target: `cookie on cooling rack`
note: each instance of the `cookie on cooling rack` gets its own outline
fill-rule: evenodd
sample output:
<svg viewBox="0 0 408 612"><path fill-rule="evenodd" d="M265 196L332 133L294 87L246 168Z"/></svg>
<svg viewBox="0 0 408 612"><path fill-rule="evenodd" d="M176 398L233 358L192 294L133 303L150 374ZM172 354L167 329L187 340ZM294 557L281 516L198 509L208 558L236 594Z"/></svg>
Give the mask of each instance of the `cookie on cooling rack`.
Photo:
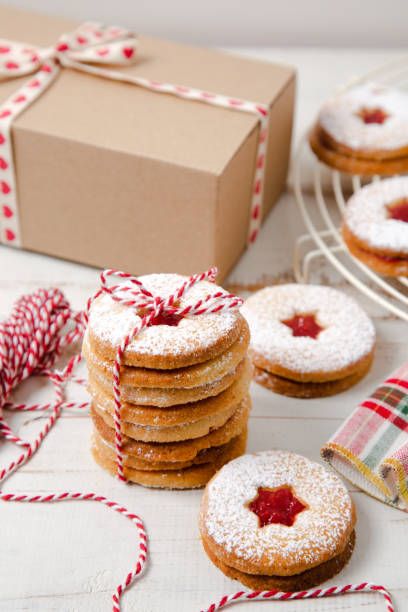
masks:
<svg viewBox="0 0 408 612"><path fill-rule="evenodd" d="M310 146L318 158L323 162L337 169L351 174L372 175L377 174L388 175L408 171L408 95L402 91L374 83L367 83L347 90L333 97L322 106L316 123L309 136Z"/></svg>
<svg viewBox="0 0 408 612"><path fill-rule="evenodd" d="M213 563L228 576L255 590L297 591L311 588L337 574L349 561L354 547L355 537L354 527L356 521L354 505L345 487L337 476L319 464L294 453L277 450L242 456L226 465L207 484L202 501L199 519L199 527L204 549Z"/></svg>
<svg viewBox="0 0 408 612"><path fill-rule="evenodd" d="M343 221L342 233L347 246L352 254L378 273L391 276L408 276L408 177L393 177L365 186L359 190L349 199Z"/></svg>
<svg viewBox="0 0 408 612"><path fill-rule="evenodd" d="M255 381L279 394L301 398L324 397L344 391L362 379L368 371L372 362L375 344L375 328L369 317L353 299L341 292L331 288L313 285L289 284L264 288L247 299L241 311L249 323L251 338L249 351L255 367L254 374Z"/></svg>

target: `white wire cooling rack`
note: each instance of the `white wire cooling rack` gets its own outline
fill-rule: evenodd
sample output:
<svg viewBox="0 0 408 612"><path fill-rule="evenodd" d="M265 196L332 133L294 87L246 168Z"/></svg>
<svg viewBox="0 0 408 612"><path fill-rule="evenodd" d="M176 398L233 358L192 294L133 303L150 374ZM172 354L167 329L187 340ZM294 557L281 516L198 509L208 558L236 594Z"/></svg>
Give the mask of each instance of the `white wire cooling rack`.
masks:
<svg viewBox="0 0 408 612"><path fill-rule="evenodd" d="M303 161L305 149L309 147L306 133L299 146L294 160L293 175L295 197L307 229L307 233L299 237L296 243L294 257L294 272L297 282L309 283L312 263L318 258L325 256L343 277L360 291L390 312L408 322L408 278L391 278L378 275L349 252L341 236L340 225L348 197L364 183L371 182L356 175L347 175L325 166L313 155L313 177L314 197L305 193L302 180L310 170L310 165L306 168ZM355 78L340 90L346 89L363 82L373 81L408 90L408 55L396 61L385 64L361 77ZM329 183L323 187L322 176L322 169L326 167L325 174L329 171ZM380 177L375 175L370 181L379 181Z"/></svg>

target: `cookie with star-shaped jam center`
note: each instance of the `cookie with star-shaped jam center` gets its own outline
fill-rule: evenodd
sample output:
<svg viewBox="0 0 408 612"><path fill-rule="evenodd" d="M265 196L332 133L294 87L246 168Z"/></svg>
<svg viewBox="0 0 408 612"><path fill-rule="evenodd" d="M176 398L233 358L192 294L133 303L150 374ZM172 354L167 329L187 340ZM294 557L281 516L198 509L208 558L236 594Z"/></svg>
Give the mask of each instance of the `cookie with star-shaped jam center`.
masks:
<svg viewBox="0 0 408 612"><path fill-rule="evenodd" d="M351 557L355 540L355 511L353 502L344 485L336 475L321 465L294 453L276 450L243 456L224 466L207 484L202 501L199 519L199 528L204 548L211 561L228 576L255 590L270 590L295 591L312 588L339 572Z"/></svg>
<svg viewBox="0 0 408 612"><path fill-rule="evenodd" d="M241 309L249 324L251 337L249 353L255 366L254 377L257 382L277 393L300 398L321 397L331 395L347 389L358 382L369 370L373 357L375 342L375 331L373 323L363 310L352 298L337 290L328 287L313 285L289 284L264 288L249 297Z"/></svg>

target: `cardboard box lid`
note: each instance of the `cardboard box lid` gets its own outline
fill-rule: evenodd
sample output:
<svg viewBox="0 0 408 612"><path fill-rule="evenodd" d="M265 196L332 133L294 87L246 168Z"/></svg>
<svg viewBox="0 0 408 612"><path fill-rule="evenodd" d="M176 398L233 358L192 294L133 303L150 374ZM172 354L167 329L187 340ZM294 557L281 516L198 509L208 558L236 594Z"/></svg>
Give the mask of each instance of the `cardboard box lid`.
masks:
<svg viewBox="0 0 408 612"><path fill-rule="evenodd" d="M219 175L257 124L257 118L253 115L231 109L223 109L195 101L188 101L169 95L149 91L136 86L111 81L64 68L54 84L28 109L13 123L15 129L48 134L55 137L162 161ZM295 74L292 68L238 57L219 52L152 38L140 35L138 61L133 66L122 69L128 73L160 81L183 85L270 105ZM0 37L42 46L54 45L61 33L74 29L77 24L66 20L0 7ZM15 93L23 79L11 79L0 84L0 101Z"/></svg>

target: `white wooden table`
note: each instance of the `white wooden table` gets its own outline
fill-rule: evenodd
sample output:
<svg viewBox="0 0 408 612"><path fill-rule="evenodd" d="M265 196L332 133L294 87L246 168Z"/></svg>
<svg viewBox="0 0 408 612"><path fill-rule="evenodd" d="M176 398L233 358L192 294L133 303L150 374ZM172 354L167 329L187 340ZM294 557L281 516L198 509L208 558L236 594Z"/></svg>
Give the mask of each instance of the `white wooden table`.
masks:
<svg viewBox="0 0 408 612"><path fill-rule="evenodd" d="M96 467L89 453L90 423L85 413L67 411L60 419L36 456L5 483L4 490L16 492L95 491L121 503L145 519L149 537L150 561L144 576L124 596L122 609L143 612L173 611L192 612L202 610L225 594L239 589L239 584L228 579L209 562L201 547L196 523L201 491L168 492L123 485ZM101 612L111 609L111 593L135 561L137 553L136 531L130 522L97 503L26 504L0 504L0 611L51 610ZM406 358L407 325L357 296L375 320L378 333L378 345L373 370L358 386L346 393L327 399L303 401L281 397L253 384L251 390L254 409L250 420L249 451L279 447L296 451L319 460L319 449L358 402L372 390L389 372ZM399 612L408 611L408 516L374 500L352 487L358 517L356 549L348 567L329 584L368 581L382 583L391 590ZM300 76L296 136L312 118L319 104L335 85L384 61L399 56L398 52L291 49L239 50L252 56L291 63L298 67ZM0 247L0 318L7 315L15 299L21 294L42 286L57 285L64 291L74 307L81 308L98 283L98 271L86 267L42 256ZM271 213L256 245L241 260L231 275L230 283L243 289L260 284L292 280L292 248L295 238L304 231L291 193L286 193ZM350 610L380 611L385 609L382 599L369 593L311 602L240 603L238 609L244 611L266 608L286 612ZM17 398L29 401L48 398L52 392L47 383L31 381L21 390ZM355 294L330 268L328 263L321 262L314 270L313 281L342 287ZM38 417L26 415L10 416L10 421L22 437L30 437L38 425ZM0 445L1 466L17 454L12 445L3 441ZM84 391L71 384L69 397L82 398Z"/></svg>

